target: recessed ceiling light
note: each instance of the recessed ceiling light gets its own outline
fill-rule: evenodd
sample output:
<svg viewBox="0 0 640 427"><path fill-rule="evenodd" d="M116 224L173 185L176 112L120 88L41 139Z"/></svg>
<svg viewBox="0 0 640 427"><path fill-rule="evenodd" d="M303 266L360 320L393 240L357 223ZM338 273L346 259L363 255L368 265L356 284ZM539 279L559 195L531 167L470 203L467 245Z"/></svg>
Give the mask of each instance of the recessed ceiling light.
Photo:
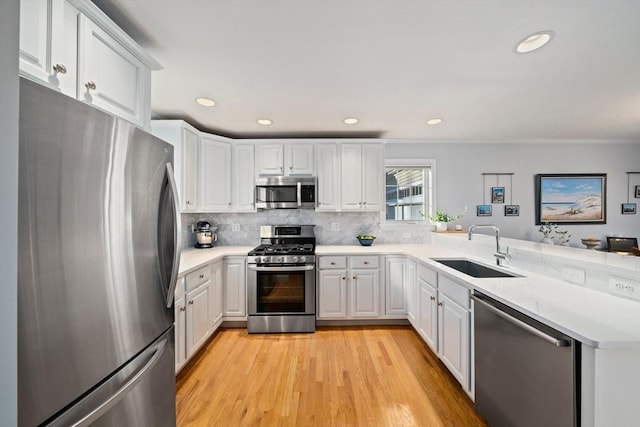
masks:
<svg viewBox="0 0 640 427"><path fill-rule="evenodd" d="M258 118L257 123L264 126L268 126L272 124L273 122L271 120L267 119L259 119Z"/></svg>
<svg viewBox="0 0 640 427"><path fill-rule="evenodd" d="M516 53L528 53L538 49L542 47L548 43L552 39L554 35L554 31L540 31L529 36L517 44L516 49Z"/></svg>
<svg viewBox="0 0 640 427"><path fill-rule="evenodd" d="M426 121L426 124L430 125L434 125L439 124L443 122L443 119L441 118L433 118Z"/></svg>
<svg viewBox="0 0 640 427"><path fill-rule="evenodd" d="M196 101L197 103L203 106L210 107L212 107L216 105L216 102L212 99L204 97L200 97L196 99Z"/></svg>
<svg viewBox="0 0 640 427"><path fill-rule="evenodd" d="M359 119L351 117L352 118L345 118L343 122L348 125L353 125L358 123L359 121Z"/></svg>

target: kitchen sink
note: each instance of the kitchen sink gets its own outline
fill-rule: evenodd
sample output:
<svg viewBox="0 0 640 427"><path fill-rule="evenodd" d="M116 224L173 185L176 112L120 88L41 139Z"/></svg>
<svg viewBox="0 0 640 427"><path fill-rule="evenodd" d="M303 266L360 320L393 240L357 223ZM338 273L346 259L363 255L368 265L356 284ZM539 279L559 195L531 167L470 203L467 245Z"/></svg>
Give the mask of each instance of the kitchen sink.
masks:
<svg viewBox="0 0 640 427"><path fill-rule="evenodd" d="M494 269L467 259L437 259L433 258L431 259L470 276L478 278L492 278L515 277L520 277L517 275L508 273Z"/></svg>

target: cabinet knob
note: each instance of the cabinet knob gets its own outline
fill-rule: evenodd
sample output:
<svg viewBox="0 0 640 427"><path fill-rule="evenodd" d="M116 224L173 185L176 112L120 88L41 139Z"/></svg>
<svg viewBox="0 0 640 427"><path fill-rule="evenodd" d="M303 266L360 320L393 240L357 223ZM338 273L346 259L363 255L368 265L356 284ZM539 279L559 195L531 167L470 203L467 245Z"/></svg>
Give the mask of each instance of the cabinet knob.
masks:
<svg viewBox="0 0 640 427"><path fill-rule="evenodd" d="M278 168L282 171L283 171L283 167L281 166Z"/></svg>
<svg viewBox="0 0 640 427"><path fill-rule="evenodd" d="M370 262L366 261L365 260L364 265L368 265L369 263Z"/></svg>
<svg viewBox="0 0 640 427"><path fill-rule="evenodd" d="M67 70L65 66L62 64L56 64L53 66L53 70L55 73L66 74Z"/></svg>
<svg viewBox="0 0 640 427"><path fill-rule="evenodd" d="M179 308L180 313L181 312L182 312L186 311L186 307L182 306Z"/></svg>
<svg viewBox="0 0 640 427"><path fill-rule="evenodd" d="M232 203L230 202L228 202L228 204L230 207Z"/></svg>
<svg viewBox="0 0 640 427"><path fill-rule="evenodd" d="M87 90L96 90L97 86L96 85L93 81L89 81L85 83L85 88L86 86Z"/></svg>
<svg viewBox="0 0 640 427"><path fill-rule="evenodd" d="M293 170L293 166L289 166L289 170Z"/></svg>
<svg viewBox="0 0 640 427"><path fill-rule="evenodd" d="M430 296L430 300L434 301L435 299L435 297L434 296Z"/></svg>
<svg viewBox="0 0 640 427"><path fill-rule="evenodd" d="M438 306L443 306L443 302L438 302Z"/></svg>
<svg viewBox="0 0 640 427"><path fill-rule="evenodd" d="M353 280L357 280L357 276L354 275L352 278Z"/></svg>
<svg viewBox="0 0 640 427"><path fill-rule="evenodd" d="M336 263L335 262L331 262L330 265L336 265Z"/></svg>
<svg viewBox="0 0 640 427"><path fill-rule="evenodd" d="M204 277L204 274L200 274L199 277L201 279L205 278Z"/></svg>
<svg viewBox="0 0 640 427"><path fill-rule="evenodd" d="M194 303L193 299L192 301L191 299L188 303L189 305L193 305Z"/></svg>
<svg viewBox="0 0 640 427"><path fill-rule="evenodd" d="M342 280L346 280L346 276L345 278L343 275Z"/></svg>

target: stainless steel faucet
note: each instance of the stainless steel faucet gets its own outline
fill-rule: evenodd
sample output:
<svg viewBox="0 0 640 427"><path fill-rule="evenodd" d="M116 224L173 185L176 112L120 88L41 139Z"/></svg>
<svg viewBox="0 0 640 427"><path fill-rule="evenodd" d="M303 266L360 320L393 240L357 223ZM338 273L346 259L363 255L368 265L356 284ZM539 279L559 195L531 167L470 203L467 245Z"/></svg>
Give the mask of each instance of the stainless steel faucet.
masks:
<svg viewBox="0 0 640 427"><path fill-rule="evenodd" d="M506 252L501 252L499 238L499 227L492 225L473 225L469 228L468 235L468 239L471 240L475 229L489 228L495 230L496 242L496 251L493 256L496 257L496 265L501 266L501 260L508 260L512 257L509 253L509 249L507 246Z"/></svg>

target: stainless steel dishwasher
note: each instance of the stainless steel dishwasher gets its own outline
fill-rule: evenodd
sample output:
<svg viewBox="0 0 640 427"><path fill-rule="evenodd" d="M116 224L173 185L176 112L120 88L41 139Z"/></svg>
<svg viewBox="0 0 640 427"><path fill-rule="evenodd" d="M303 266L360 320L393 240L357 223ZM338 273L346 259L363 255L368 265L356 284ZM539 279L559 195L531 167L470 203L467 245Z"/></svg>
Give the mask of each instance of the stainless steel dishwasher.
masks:
<svg viewBox="0 0 640 427"><path fill-rule="evenodd" d="M493 427L533 427L548 426L559 427L580 425L580 343L565 335L479 292L475 292L472 296L474 303L475 363L475 410Z"/></svg>

